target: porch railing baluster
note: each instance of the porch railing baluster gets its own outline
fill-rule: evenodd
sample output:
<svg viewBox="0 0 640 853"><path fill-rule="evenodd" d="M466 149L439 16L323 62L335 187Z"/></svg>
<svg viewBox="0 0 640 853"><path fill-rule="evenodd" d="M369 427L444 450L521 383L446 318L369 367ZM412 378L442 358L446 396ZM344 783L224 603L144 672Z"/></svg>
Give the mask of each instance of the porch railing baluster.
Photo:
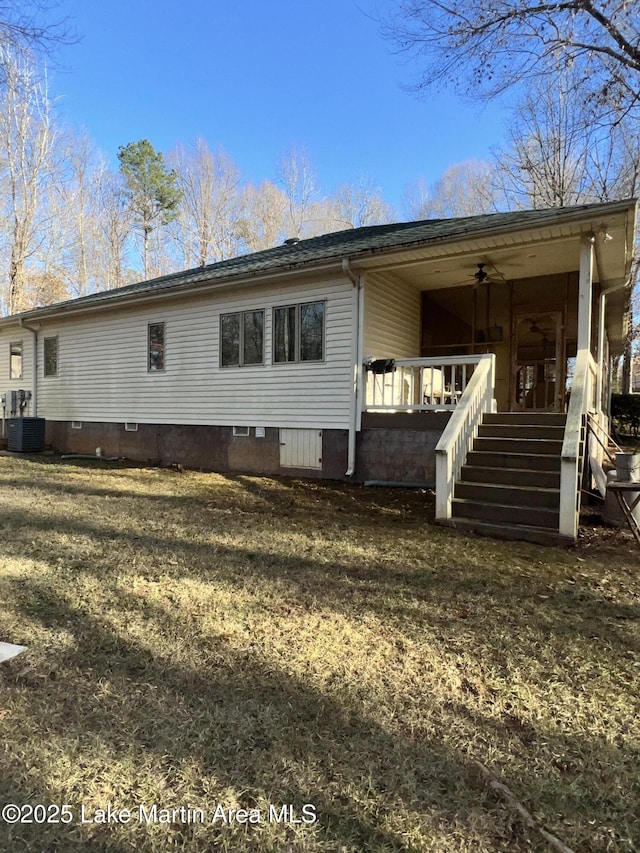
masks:
<svg viewBox="0 0 640 853"><path fill-rule="evenodd" d="M367 392L363 411L413 411L454 410L466 388L469 380L480 361L481 355L469 355L419 359L396 359L392 370L388 373L373 375L373 381L366 382Z"/></svg>

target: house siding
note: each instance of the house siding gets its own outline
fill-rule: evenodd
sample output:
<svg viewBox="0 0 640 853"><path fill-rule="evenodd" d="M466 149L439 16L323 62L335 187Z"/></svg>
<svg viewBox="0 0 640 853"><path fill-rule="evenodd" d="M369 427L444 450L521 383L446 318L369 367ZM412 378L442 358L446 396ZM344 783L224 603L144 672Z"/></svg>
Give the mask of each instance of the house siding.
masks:
<svg viewBox="0 0 640 853"><path fill-rule="evenodd" d="M33 392L33 366L34 350L32 333L26 329L15 325L0 331L0 394L4 396L7 391L25 390ZM22 377L18 379L11 379L10 366L10 343L22 342L23 352ZM22 414L26 416L34 415L33 398L28 403Z"/></svg>
<svg viewBox="0 0 640 853"><path fill-rule="evenodd" d="M379 274L367 276L364 292L364 357L418 358L420 354L421 313L421 295L417 289L397 280L389 280Z"/></svg>
<svg viewBox="0 0 640 853"><path fill-rule="evenodd" d="M237 426L344 428L348 426L353 353L351 312L352 286L348 281L328 280L294 284L274 284L169 301L151 300L139 306L46 321L39 330L38 415L48 420L117 423L188 424ZM323 363L272 364L272 308L279 305L325 300L325 347ZM265 365L220 368L220 314L253 309L265 309ZM165 371L147 372L147 324L165 322ZM43 377L43 338L58 335L58 376ZM0 371L9 376L9 341L16 339L15 327L8 327L0 336ZM6 387L32 388L30 356L24 359L23 381L6 382ZM28 348L31 335L22 333L20 337Z"/></svg>

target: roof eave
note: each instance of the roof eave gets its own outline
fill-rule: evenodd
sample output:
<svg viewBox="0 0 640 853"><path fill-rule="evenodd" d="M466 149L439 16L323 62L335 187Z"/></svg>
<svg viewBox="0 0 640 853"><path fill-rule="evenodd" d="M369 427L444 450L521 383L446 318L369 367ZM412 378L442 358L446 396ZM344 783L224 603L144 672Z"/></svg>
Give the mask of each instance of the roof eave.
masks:
<svg viewBox="0 0 640 853"><path fill-rule="evenodd" d="M135 293L97 299L84 303L80 300L74 300L56 305L48 306L0 318L0 325L10 325L14 323L34 323L63 317L134 306L152 300L168 301L180 297L204 294L233 287L244 287L259 283L267 283L272 280L299 274L303 268L309 274L317 275L341 268L342 256L330 262L322 261L291 265L266 272L259 272L231 275L223 279L216 279L193 282L176 283L170 287L137 291Z"/></svg>

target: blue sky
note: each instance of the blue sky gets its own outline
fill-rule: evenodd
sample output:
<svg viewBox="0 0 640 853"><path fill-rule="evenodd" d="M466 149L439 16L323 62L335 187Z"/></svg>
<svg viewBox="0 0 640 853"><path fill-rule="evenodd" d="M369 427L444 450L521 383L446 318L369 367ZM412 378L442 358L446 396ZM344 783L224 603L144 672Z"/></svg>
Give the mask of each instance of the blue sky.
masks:
<svg viewBox="0 0 640 853"><path fill-rule="evenodd" d="M382 38L377 18L388 9L393 0L193 0L61 0L57 10L67 14L81 41L60 50L51 88L62 118L77 128L84 128L115 165L118 146L146 137L162 152L202 135L213 149L221 146L250 180L274 179L277 161L290 146L304 146L310 154L323 190L330 193L339 184L366 175L376 180L388 202L398 205L406 184L422 177L431 183L450 164L472 158L483 159L500 138L504 119L495 104L484 109L460 100L450 91L420 99L403 91L401 83L411 81L416 68L391 52L390 45Z"/></svg>

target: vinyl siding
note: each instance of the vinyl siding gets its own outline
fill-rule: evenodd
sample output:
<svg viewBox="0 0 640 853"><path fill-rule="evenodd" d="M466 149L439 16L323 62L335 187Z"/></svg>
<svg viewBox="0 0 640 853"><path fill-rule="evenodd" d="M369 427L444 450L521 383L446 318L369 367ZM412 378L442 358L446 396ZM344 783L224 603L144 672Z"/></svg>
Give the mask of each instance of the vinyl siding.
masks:
<svg viewBox="0 0 640 853"><path fill-rule="evenodd" d="M0 330L0 394L4 395L7 391L20 389L33 391L33 333L16 325ZM22 379L10 379L10 344L20 341L23 345L23 356ZM24 415L33 415L33 401L30 401Z"/></svg>
<svg viewBox="0 0 640 853"><path fill-rule="evenodd" d="M351 313L352 286L349 282L328 281L305 284L255 287L170 302L149 300L145 305L46 322L39 332L38 414L50 420L190 424L347 428L348 424L352 368ZM279 305L325 300L325 358L322 363L272 364L272 308ZM219 364L220 314L253 309L265 309L265 365L221 368ZM165 322L165 371L147 372L147 325L158 322ZM42 377L43 337L59 335L58 377ZM4 332L8 360L8 340L16 337ZM25 376L30 377L30 365L25 362Z"/></svg>
<svg viewBox="0 0 640 853"><path fill-rule="evenodd" d="M379 274L372 274L367 277L365 285L364 314L364 357L418 358L420 354L420 335L421 307L420 292L415 288L397 280L391 280Z"/></svg>

